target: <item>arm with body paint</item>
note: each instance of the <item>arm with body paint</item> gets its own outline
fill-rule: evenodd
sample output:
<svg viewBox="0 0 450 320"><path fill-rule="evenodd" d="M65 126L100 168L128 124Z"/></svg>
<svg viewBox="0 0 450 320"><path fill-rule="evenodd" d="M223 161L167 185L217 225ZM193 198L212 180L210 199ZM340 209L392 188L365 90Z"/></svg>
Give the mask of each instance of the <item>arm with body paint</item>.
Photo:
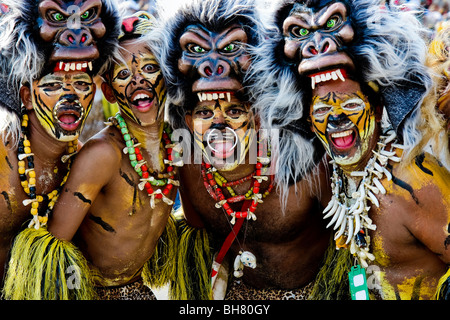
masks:
<svg viewBox="0 0 450 320"><path fill-rule="evenodd" d="M407 226L412 235L416 238L431 251L437 255L445 264L450 265L450 199L448 196L450 193L450 172L441 165L429 154L424 154L416 157L414 164L407 169L412 179L417 181L417 187L413 186L413 191L417 205L410 211L411 217ZM410 185L416 185L413 180Z"/></svg>
<svg viewBox="0 0 450 320"><path fill-rule="evenodd" d="M121 157L120 150L113 144L107 141L108 138L91 138L83 147L77 155L73 163L69 177L61 194L54 208L53 213L49 221L49 225L48 229L53 235L59 239L71 241L73 237L78 229L96 198L101 191L108 183L111 177L111 173L119 170Z"/></svg>

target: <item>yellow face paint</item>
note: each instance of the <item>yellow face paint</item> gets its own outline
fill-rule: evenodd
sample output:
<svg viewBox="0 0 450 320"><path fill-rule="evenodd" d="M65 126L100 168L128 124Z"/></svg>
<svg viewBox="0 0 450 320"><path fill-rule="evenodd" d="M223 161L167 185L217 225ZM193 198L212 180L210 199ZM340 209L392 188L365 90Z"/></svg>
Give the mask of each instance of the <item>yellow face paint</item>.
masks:
<svg viewBox="0 0 450 320"><path fill-rule="evenodd" d="M324 85L319 86L315 89L310 111L310 116L314 132L320 139L328 153L336 162L339 166L354 166L366 159L369 152L369 148L376 125L376 119L374 109L370 104L366 96L364 96L357 82L347 79L346 82L339 81L332 81L328 82Z"/></svg>
<svg viewBox="0 0 450 320"><path fill-rule="evenodd" d="M191 122L195 141L202 151L208 162L223 170L231 170L243 162L256 133L255 126L254 117L247 104L243 104L238 99L233 96L229 101L219 99L215 100L199 102L192 112L191 117Z"/></svg>
<svg viewBox="0 0 450 320"><path fill-rule="evenodd" d="M122 46L121 52L124 63L115 65L114 69L111 76L111 85L120 108L123 113L140 125L151 124L160 119L164 112L164 106L166 98L166 86L158 63L153 55L145 44L133 44L133 42L126 42Z"/></svg>
<svg viewBox="0 0 450 320"><path fill-rule="evenodd" d="M40 123L49 135L60 141L71 141L78 138L84 126L85 121L91 109L95 93L95 85L91 76L85 72L79 71L73 71L67 72L57 71L46 75L40 79L33 82L32 89L32 104L37 117Z"/></svg>

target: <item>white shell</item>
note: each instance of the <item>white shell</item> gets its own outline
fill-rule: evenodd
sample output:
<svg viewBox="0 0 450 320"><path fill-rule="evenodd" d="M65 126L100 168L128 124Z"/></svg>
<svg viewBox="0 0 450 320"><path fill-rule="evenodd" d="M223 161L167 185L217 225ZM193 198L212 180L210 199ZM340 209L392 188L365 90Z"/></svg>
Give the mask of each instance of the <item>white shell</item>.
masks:
<svg viewBox="0 0 450 320"><path fill-rule="evenodd" d="M254 268L252 269L256 268L256 258L252 253L248 251L244 251L241 255L241 257L240 259L243 265L247 267Z"/></svg>

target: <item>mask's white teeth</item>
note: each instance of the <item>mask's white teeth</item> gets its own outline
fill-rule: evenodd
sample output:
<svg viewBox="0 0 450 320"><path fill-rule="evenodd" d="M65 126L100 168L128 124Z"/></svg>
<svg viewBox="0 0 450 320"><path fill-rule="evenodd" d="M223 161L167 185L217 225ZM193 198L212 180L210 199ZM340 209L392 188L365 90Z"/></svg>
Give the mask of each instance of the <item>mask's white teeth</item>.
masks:
<svg viewBox="0 0 450 320"><path fill-rule="evenodd" d="M89 62L88 65L90 72L91 70L92 72L93 68L92 62Z"/></svg>
<svg viewBox="0 0 450 320"><path fill-rule="evenodd" d="M226 93L227 97L227 101L230 102L231 102L231 93L229 92Z"/></svg>
<svg viewBox="0 0 450 320"><path fill-rule="evenodd" d="M81 63L77 63L76 67L76 71L77 69L78 71L82 69L82 64Z"/></svg>
<svg viewBox="0 0 450 320"><path fill-rule="evenodd" d="M340 79L344 82L345 82L345 78L344 78L340 69L338 69L337 68L336 73L339 78Z"/></svg>
<svg viewBox="0 0 450 320"><path fill-rule="evenodd" d="M202 99L203 101L207 99L207 97L206 93L202 93Z"/></svg>
<svg viewBox="0 0 450 320"><path fill-rule="evenodd" d="M64 67L64 71L67 72L70 70L70 64L66 63L65 63Z"/></svg>
<svg viewBox="0 0 450 320"><path fill-rule="evenodd" d="M61 71L64 65L64 62L60 61L59 64L59 68Z"/></svg>
<svg viewBox="0 0 450 320"><path fill-rule="evenodd" d="M316 82L315 81L315 77L311 77L311 86L314 91L315 87Z"/></svg>
<svg viewBox="0 0 450 320"><path fill-rule="evenodd" d="M202 96L202 94L201 93L197 93L199 101L202 102L203 101Z"/></svg>
<svg viewBox="0 0 450 320"><path fill-rule="evenodd" d="M338 78L338 77L335 71L334 70L331 74L332 80L337 80Z"/></svg>
<svg viewBox="0 0 450 320"><path fill-rule="evenodd" d="M224 93L220 93L219 95L219 99L224 99L225 98L225 94Z"/></svg>
<svg viewBox="0 0 450 320"><path fill-rule="evenodd" d="M207 93L206 96L207 96L207 100L210 101L213 99L212 96L212 94L211 93Z"/></svg>
<svg viewBox="0 0 450 320"><path fill-rule="evenodd" d="M212 95L212 99L215 100L219 99L218 98L218 94L217 93L213 93Z"/></svg>

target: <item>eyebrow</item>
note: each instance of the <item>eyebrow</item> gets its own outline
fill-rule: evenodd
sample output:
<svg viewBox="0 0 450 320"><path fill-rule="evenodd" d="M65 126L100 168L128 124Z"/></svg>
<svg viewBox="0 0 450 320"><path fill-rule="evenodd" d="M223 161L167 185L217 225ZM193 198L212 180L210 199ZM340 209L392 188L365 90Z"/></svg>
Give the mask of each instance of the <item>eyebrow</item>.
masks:
<svg viewBox="0 0 450 320"><path fill-rule="evenodd" d="M357 94L359 93L345 93L333 92L329 92L324 96L318 97L319 100L323 102L327 102L332 99L335 104L337 100L341 100L353 98L357 98L364 99Z"/></svg>
<svg viewBox="0 0 450 320"><path fill-rule="evenodd" d="M75 75L71 78L74 80L87 80L92 81L90 76L86 74L78 74L80 75Z"/></svg>

